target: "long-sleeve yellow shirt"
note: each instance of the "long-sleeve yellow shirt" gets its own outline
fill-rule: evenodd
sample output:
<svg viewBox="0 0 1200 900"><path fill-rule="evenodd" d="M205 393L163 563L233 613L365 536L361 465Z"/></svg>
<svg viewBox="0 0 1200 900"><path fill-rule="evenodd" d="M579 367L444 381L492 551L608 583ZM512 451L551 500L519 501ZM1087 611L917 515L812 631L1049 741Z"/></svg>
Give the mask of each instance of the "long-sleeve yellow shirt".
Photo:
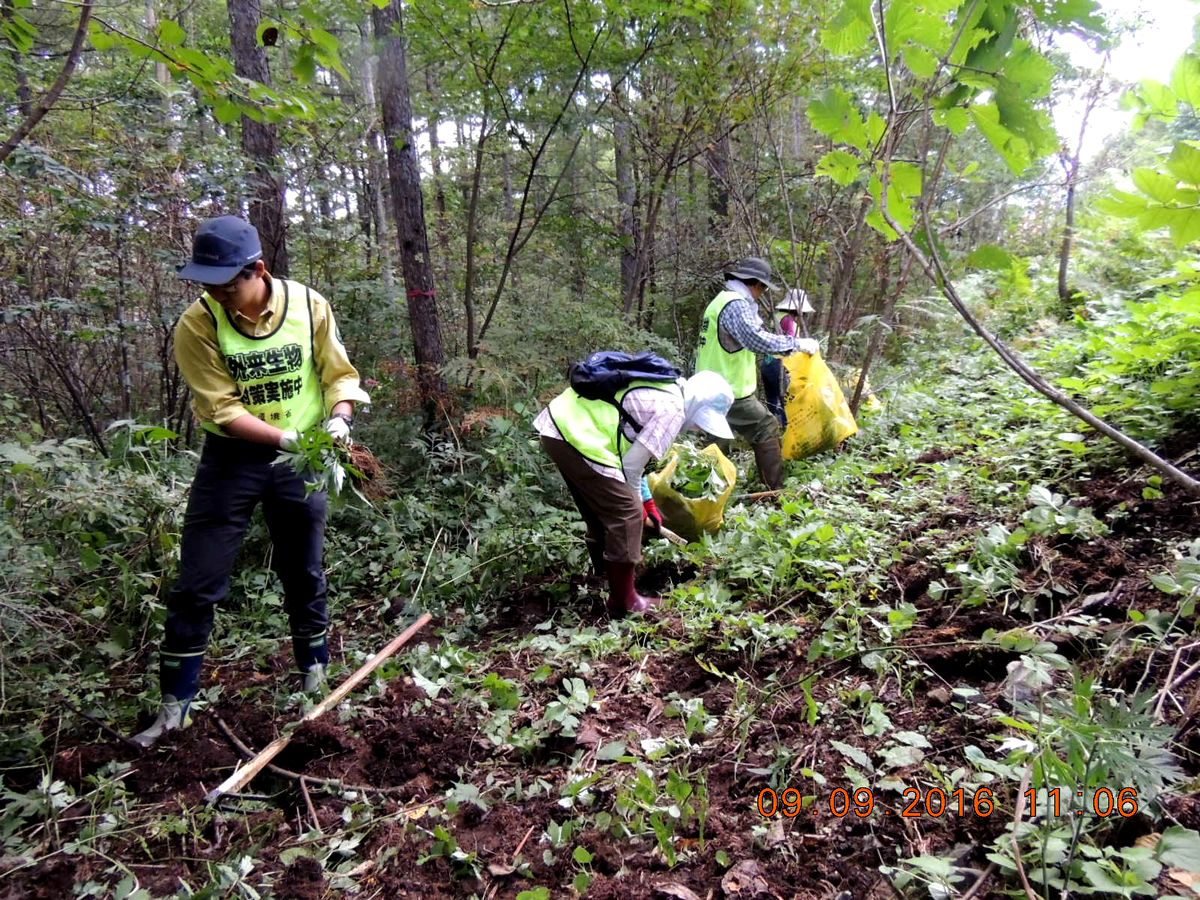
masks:
<svg viewBox="0 0 1200 900"><path fill-rule="evenodd" d="M202 299L197 299L181 316L174 333L174 349L176 362L193 395L192 408L199 421L223 426L248 413L239 396L239 391L219 349L215 325ZM359 373L350 362L339 336L330 303L316 291L309 291L314 331L314 362L319 373L326 412L343 400L366 404L371 399L360 387ZM233 314L233 322L241 332L254 336L269 334L277 328L285 305L283 290L278 279L269 278L270 296L266 310L255 323L238 313Z"/></svg>

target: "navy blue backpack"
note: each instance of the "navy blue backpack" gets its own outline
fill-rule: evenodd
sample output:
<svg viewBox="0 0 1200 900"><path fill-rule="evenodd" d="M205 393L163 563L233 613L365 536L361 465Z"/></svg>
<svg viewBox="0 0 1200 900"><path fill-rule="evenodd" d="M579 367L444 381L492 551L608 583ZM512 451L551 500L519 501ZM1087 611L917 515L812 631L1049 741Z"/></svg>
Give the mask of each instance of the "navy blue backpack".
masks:
<svg viewBox="0 0 1200 900"><path fill-rule="evenodd" d="M637 433L641 428L616 401L617 394L636 380L673 383L682 376L680 370L661 357L648 351L634 354L617 351L599 351L572 365L569 371L569 384L581 398L606 401L616 406L622 419Z"/></svg>

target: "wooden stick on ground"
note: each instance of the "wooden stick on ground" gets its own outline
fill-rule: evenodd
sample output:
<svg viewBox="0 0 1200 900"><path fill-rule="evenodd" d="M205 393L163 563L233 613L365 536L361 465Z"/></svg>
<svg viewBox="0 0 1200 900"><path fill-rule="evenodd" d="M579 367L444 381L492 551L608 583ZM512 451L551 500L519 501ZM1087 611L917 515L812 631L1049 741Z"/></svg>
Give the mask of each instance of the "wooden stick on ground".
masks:
<svg viewBox="0 0 1200 900"><path fill-rule="evenodd" d="M670 542L677 545L684 546L688 544L687 540L664 526L659 526L658 529L660 535Z"/></svg>
<svg viewBox="0 0 1200 900"><path fill-rule="evenodd" d="M760 500L773 498L779 496L782 492L781 488L780 489L770 490L750 493L741 495L734 498L734 501L753 502Z"/></svg>
<svg viewBox="0 0 1200 900"><path fill-rule="evenodd" d="M301 722L315 720L337 704L386 660L393 655L414 635L433 618L429 613L425 613L351 675L328 696L302 718ZM210 805L218 801L222 795L237 790L252 780L276 756L289 744L293 735L289 734L280 737L268 745L243 767L237 770L219 786L205 796L205 802Z"/></svg>

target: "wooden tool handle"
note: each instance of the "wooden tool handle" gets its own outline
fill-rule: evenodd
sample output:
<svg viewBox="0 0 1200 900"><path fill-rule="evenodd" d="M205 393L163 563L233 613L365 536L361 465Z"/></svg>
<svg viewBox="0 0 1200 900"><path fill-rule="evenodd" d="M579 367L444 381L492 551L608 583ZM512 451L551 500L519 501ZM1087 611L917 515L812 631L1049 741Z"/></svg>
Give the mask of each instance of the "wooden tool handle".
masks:
<svg viewBox="0 0 1200 900"><path fill-rule="evenodd" d="M431 614L425 613L404 631L373 656L302 718L301 722L315 720L337 704L386 660L393 655L414 635L432 619ZM287 745L291 740L293 732L278 738L262 749L255 757L239 768L205 797L205 802L210 805L219 800L222 795L236 791L248 783L270 763Z"/></svg>

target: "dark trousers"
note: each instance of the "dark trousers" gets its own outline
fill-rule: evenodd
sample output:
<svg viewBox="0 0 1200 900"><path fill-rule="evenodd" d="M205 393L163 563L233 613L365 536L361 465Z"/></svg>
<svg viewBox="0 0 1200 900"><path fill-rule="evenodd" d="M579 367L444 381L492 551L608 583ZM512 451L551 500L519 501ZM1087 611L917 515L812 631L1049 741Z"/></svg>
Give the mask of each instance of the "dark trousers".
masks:
<svg viewBox="0 0 1200 900"><path fill-rule="evenodd" d="M598 474L568 442L542 435L541 444L558 468L587 527L585 539L591 559L598 572L603 571L600 561L638 564L642 559L641 544L643 514L639 485L637 496L626 483Z"/></svg>
<svg viewBox="0 0 1200 900"><path fill-rule="evenodd" d="M784 389L785 377L783 364L780 358L772 356L766 356L763 360L760 368L764 391L766 406L777 419L781 427L786 428L787 422L784 404Z"/></svg>
<svg viewBox="0 0 1200 900"><path fill-rule="evenodd" d="M180 572L167 600L168 611L162 648L164 692L178 696L192 696L199 673L199 658L203 656L213 627L216 606L227 597L233 565L256 505L261 502L274 549L271 565L283 584L286 605L299 663L303 647L313 646L318 655L324 655L324 636L328 625L327 594L322 558L327 506L326 493L305 494L305 481L288 464L272 465L279 451L273 447L209 435L206 439L190 495L182 534ZM172 672L181 669L182 684L170 684Z"/></svg>

